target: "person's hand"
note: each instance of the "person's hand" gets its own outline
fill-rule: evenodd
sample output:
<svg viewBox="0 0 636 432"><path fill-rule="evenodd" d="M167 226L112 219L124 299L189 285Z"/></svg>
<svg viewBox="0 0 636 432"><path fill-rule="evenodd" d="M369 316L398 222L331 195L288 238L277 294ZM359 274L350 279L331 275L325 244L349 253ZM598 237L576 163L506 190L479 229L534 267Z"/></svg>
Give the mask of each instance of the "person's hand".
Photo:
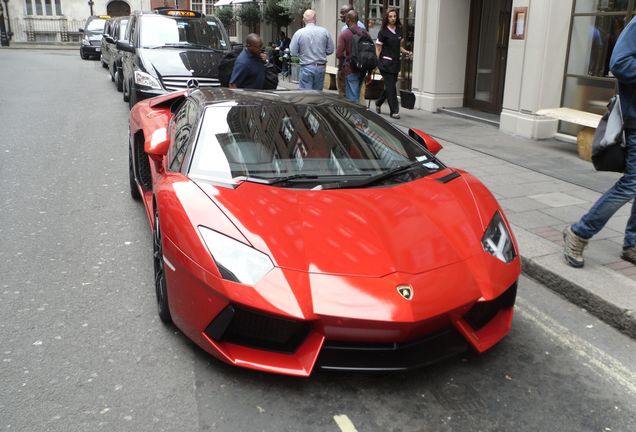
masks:
<svg viewBox="0 0 636 432"><path fill-rule="evenodd" d="M265 63L269 62L268 61L267 54L265 53L260 53L260 57L262 62Z"/></svg>

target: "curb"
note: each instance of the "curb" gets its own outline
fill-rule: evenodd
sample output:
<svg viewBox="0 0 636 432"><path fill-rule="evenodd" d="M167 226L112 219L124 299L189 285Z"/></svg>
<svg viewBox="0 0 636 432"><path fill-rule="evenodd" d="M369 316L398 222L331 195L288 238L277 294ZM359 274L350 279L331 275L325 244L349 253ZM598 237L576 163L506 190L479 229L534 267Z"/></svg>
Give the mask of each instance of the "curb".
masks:
<svg viewBox="0 0 636 432"><path fill-rule="evenodd" d="M572 303L583 308L593 315L631 338L636 339L636 317L633 311L621 308L615 304L593 293L578 284L559 275L531 259L522 256L522 273L557 293Z"/></svg>

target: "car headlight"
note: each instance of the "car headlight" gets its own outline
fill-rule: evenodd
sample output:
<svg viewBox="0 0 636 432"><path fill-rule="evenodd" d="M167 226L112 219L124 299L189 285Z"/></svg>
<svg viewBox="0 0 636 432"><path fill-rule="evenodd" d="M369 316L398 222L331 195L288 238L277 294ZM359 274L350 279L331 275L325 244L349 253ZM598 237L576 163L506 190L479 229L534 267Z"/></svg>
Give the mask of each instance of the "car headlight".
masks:
<svg viewBox="0 0 636 432"><path fill-rule="evenodd" d="M510 263L516 256L516 254L510 233L507 229L502 217L498 210L497 211L488 226L481 241L485 251L505 263Z"/></svg>
<svg viewBox="0 0 636 432"><path fill-rule="evenodd" d="M224 279L230 280L249 285L253 285L257 282L274 267L269 257L265 254L247 245L203 226L199 226L199 231L209 251Z"/></svg>
<svg viewBox="0 0 636 432"><path fill-rule="evenodd" d="M83 44L81 45L90 45L90 42L88 38L84 38L81 43Z"/></svg>
<svg viewBox="0 0 636 432"><path fill-rule="evenodd" d="M134 72L134 80L136 85L148 87L155 89L160 89L162 88L157 79L146 73L136 70Z"/></svg>

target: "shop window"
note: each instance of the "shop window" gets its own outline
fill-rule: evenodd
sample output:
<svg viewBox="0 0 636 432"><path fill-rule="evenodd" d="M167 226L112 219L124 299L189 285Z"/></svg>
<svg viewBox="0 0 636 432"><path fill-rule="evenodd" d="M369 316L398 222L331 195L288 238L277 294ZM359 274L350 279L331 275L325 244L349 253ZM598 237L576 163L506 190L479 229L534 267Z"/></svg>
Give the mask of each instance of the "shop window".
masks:
<svg viewBox="0 0 636 432"><path fill-rule="evenodd" d="M562 106L593 113L602 114L605 110L606 103L614 93L616 82L609 69L609 63L614 46L621 32L633 14L634 8L634 0L575 0L571 22L569 44L562 98ZM562 122L558 131L576 136L581 127Z"/></svg>

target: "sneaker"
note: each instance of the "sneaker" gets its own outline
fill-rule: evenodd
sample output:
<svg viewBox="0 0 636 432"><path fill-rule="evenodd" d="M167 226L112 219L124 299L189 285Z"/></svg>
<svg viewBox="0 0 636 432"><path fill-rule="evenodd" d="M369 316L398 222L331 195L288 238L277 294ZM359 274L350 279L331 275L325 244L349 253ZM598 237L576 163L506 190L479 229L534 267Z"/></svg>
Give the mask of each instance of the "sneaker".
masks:
<svg viewBox="0 0 636 432"><path fill-rule="evenodd" d="M376 109L376 113L380 114L381 112L381 106L380 106L376 104L375 111Z"/></svg>
<svg viewBox="0 0 636 432"><path fill-rule="evenodd" d="M623 250L621 256L622 259L632 263L632 264L636 264L636 246L631 246L631 247L624 249Z"/></svg>
<svg viewBox="0 0 636 432"><path fill-rule="evenodd" d="M391 118L396 119L400 119L400 115L397 113L391 113L390 116Z"/></svg>
<svg viewBox="0 0 636 432"><path fill-rule="evenodd" d="M563 233L564 245L564 258L568 265L576 268L580 268L584 266L583 251L589 241L577 235L571 230L571 226L567 226ZM633 256L636 261L636 249Z"/></svg>

